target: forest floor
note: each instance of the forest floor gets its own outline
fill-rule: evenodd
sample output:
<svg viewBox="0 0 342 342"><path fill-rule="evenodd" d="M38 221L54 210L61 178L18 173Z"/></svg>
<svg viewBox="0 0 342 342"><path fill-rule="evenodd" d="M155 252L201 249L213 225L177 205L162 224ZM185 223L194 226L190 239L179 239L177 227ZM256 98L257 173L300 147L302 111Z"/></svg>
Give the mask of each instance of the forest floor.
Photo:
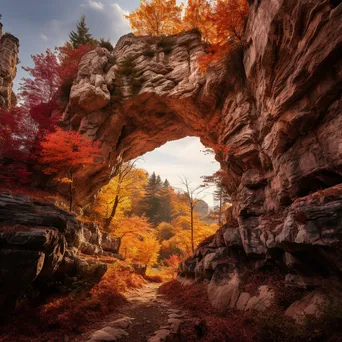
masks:
<svg viewBox="0 0 342 342"><path fill-rule="evenodd" d="M88 331L72 341L79 342L92 341L92 342L105 340L112 341L118 340L124 342L144 342L148 341L153 342L158 342L164 340L168 335L168 341L177 332L181 323L185 320L186 314L185 312L175 307L175 305L168 301L164 295L157 293L161 284L151 283L146 283L142 288L129 291L124 295L129 303L117 308L114 313L107 316L101 321L89 327ZM111 335L114 339L109 339Z"/></svg>

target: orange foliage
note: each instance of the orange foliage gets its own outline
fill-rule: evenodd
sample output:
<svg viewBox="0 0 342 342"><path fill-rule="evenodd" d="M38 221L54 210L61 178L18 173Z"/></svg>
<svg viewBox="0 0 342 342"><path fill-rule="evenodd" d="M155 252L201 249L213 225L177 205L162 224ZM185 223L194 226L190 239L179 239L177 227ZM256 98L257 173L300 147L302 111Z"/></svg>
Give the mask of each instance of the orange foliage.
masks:
<svg viewBox="0 0 342 342"><path fill-rule="evenodd" d="M245 20L249 8L247 0L219 0L215 1L207 0L188 0L187 4L182 17L182 6L177 6L176 1L172 0L141 0L140 7L125 17L130 21L132 31L137 35L151 34L152 35L173 34L196 28L201 32L202 38L207 45L206 53L199 58L199 65L203 71L214 61L222 59L229 49L233 46L242 42Z"/></svg>
<svg viewBox="0 0 342 342"><path fill-rule="evenodd" d="M241 44L243 36L245 20L249 8L247 0L218 0L212 5L211 10L206 12L204 18L204 22L199 28L205 38L204 40L209 43L207 49L207 54L201 56L198 60L198 62L202 70L206 70L210 63L222 59L233 46Z"/></svg>
<svg viewBox="0 0 342 342"><path fill-rule="evenodd" d="M129 20L133 32L137 35L151 35L158 36L162 34L173 34L179 32L181 25L181 18L182 6L177 6L176 0L151 0L150 2L146 0L140 0L140 7L128 15L124 17Z"/></svg>

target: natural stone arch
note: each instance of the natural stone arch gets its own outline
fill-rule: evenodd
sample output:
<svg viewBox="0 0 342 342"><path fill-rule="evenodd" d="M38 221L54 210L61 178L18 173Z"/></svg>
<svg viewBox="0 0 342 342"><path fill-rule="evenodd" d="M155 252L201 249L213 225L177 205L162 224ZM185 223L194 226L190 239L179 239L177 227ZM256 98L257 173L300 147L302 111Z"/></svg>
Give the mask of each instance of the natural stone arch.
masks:
<svg viewBox="0 0 342 342"><path fill-rule="evenodd" d="M340 148L342 125L341 114L341 65L340 58L341 34L341 6L336 7L326 1L316 4L310 1L286 1L276 0L271 7L267 1L254 1L251 5L246 29L244 46L229 55L230 60L218 63L203 73L198 69L197 58L204 50L198 32L194 31L169 37L169 44L158 44L160 38L125 36L120 39L112 54L102 48L89 52L82 60L71 93L63 124L67 127L79 130L93 139L102 142L104 163L90 170L81 170L78 175L79 201L84 202L108 180L118 162L136 157L170 140L189 135L198 136L204 145L215 149L217 159L226 173L225 181L234 201L233 216L237 221L241 234L260 234L256 228L271 224L281 222L286 209L298 198L315 191L341 183L342 152ZM135 95L130 94L132 85L126 76L116 77L121 63L130 56L134 62L134 76L139 82L134 84ZM149 50L159 50L155 57ZM116 89L122 96L118 102ZM114 93L116 101L110 101ZM320 185L313 188L312 183Z"/></svg>
<svg viewBox="0 0 342 342"><path fill-rule="evenodd" d="M227 69L225 62L218 64L216 68L205 73L200 71L197 61L198 56L204 53L204 49L199 32L193 31L167 38L171 50L166 54L158 44L162 38L138 37L130 34L120 39L112 55L106 49L98 48L84 56L79 66L79 71L71 91L69 104L62 123L66 127L79 130L93 139L100 142L105 163L90 170L80 172L78 178L81 184L85 178L92 180L93 189L80 186L79 200L86 199L96 189L109 180L113 167L122 161L133 159L162 145L169 141L189 136L199 137L205 146L215 148L219 146L220 111L227 87L226 77ZM135 75L140 85L136 95L132 95L132 78L121 65L131 59L135 69L129 71ZM155 56L143 56L147 49L155 51ZM241 51L237 51L239 64L242 71Z"/></svg>

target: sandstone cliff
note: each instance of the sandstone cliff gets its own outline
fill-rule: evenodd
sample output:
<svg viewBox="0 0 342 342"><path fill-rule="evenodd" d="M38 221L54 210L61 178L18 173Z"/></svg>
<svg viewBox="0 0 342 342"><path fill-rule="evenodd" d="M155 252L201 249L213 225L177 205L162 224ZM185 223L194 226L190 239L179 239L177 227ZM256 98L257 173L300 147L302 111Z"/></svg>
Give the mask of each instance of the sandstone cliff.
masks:
<svg viewBox="0 0 342 342"><path fill-rule="evenodd" d="M169 141L189 135L200 137L203 144L215 150L217 159L226 172L225 183L231 194L233 205L229 223L218 232L212 241L198 250L192 259L182 265L181 273L186 276L208 278L211 283L209 287L213 303L223 289L226 305L243 309L258 306L247 303L259 303L260 299L240 291L241 276L248 271L259 269L269 264L279 267L289 286L316 288L341 277L341 241L342 125L341 106L342 70L342 5L339 1L285 0L252 0L245 35L245 46L233 50L225 61L217 64L204 73L199 70L196 60L204 51L199 34L195 31L165 38L123 36L112 53L100 48L88 53L81 61L78 74L71 91L70 101L62 123L67 127L79 130L93 139L101 141L104 161L94 168L80 171L76 178L81 189L78 200L82 205L113 173L118 162L136 157ZM272 293L266 288L261 288L266 304L258 305L264 308L272 302Z"/></svg>
<svg viewBox="0 0 342 342"><path fill-rule="evenodd" d="M12 35L7 33L3 35L2 30L3 25L0 22L0 107L8 107L16 105L16 99L15 95L12 90L13 86L13 81L16 75L17 69L18 58L19 48L19 42L17 38Z"/></svg>

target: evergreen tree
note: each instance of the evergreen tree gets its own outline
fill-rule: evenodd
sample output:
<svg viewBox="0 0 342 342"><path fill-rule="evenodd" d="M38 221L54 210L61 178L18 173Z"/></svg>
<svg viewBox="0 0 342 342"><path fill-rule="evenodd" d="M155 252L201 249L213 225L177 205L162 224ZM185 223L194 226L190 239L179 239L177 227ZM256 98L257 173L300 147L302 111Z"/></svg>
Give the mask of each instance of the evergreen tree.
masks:
<svg viewBox="0 0 342 342"><path fill-rule="evenodd" d="M86 23L86 17L82 16L80 20L77 24L76 31L77 32L73 31L69 34L70 41L72 45L75 50L80 45L90 45L94 43L94 40L89 32L89 29Z"/></svg>
<svg viewBox="0 0 342 342"><path fill-rule="evenodd" d="M162 187L162 183L160 177L153 172L149 178L148 183L145 188L145 194L142 205L144 214L145 214L151 223L157 225L161 222L158 216L160 211L161 207L160 191Z"/></svg>
<svg viewBox="0 0 342 342"><path fill-rule="evenodd" d="M170 185L167 179L164 182L162 187L160 191L160 196L161 204L160 211L158 217L158 221L163 222L167 222L169 223L172 219L172 209L171 194L171 190Z"/></svg>

